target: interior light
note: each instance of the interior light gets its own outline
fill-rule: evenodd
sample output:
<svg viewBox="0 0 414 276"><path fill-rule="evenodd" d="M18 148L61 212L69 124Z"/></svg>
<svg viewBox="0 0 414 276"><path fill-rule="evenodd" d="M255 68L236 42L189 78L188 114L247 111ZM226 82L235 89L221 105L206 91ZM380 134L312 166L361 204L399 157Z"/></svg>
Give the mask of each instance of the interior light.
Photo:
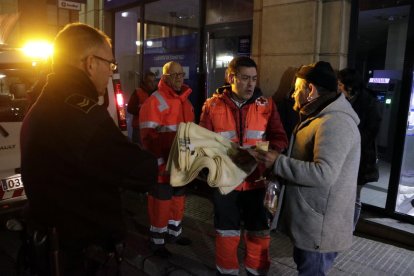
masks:
<svg viewBox="0 0 414 276"><path fill-rule="evenodd" d="M391 104L391 99L387 98L385 101L385 104Z"/></svg>
<svg viewBox="0 0 414 276"><path fill-rule="evenodd" d="M233 58L233 56L232 55L224 54L225 55L220 55L216 57L216 66L219 67L223 67L221 68L227 67L230 62Z"/></svg>
<svg viewBox="0 0 414 276"><path fill-rule="evenodd" d="M233 58L233 56L231 55L220 55L222 56L217 56L216 60L222 62L230 62Z"/></svg>
<svg viewBox="0 0 414 276"><path fill-rule="evenodd" d="M146 43L148 47L151 47L153 45L153 41L149 40L146 42Z"/></svg>
<svg viewBox="0 0 414 276"><path fill-rule="evenodd" d="M123 17L128 17L128 12L122 12L121 15Z"/></svg>

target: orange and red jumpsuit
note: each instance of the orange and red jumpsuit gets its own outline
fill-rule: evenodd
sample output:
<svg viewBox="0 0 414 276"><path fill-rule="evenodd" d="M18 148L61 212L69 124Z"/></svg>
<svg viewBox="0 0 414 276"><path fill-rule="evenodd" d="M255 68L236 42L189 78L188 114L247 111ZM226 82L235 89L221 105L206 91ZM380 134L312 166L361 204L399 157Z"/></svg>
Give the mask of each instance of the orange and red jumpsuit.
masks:
<svg viewBox="0 0 414 276"><path fill-rule="evenodd" d="M153 246L164 246L167 235L171 235L171 238L176 238L181 234L182 228L181 224L184 213L185 196L183 187L174 188L169 184L170 176L165 170L171 146L176 134L180 122L190 122L194 121L194 112L193 107L188 98L192 90L184 84L179 95L161 79L158 85L158 90L153 93L144 103L141 108L139 116L140 130L143 147L155 155L158 161L158 184L154 186L149 193L148 198L148 211L150 223L150 239Z"/></svg>
<svg viewBox="0 0 414 276"><path fill-rule="evenodd" d="M215 216L214 221L216 232L216 266L218 274L227 275L239 275L239 266L237 253L241 232L241 222L243 222L244 232L244 239L246 246L246 254L244 260L246 270L253 275L261 275L266 274L270 266L269 255L270 235L267 216L263 203L265 192L264 181L258 181L265 168L259 167L242 183L233 191L226 195L221 195L216 188L213 198ZM205 102L201 116L200 125L225 137L237 143L242 147L250 147L255 146L257 141L269 141L270 148L280 151L284 150L288 144L287 138L281 121L275 105L272 99L263 97L259 89L256 89L252 97L239 108L231 98L231 87L229 86L220 93L215 94Z"/></svg>
<svg viewBox="0 0 414 276"><path fill-rule="evenodd" d="M142 106L146 99L150 96L150 92L145 91L143 88L139 87L133 92L137 95L139 105L138 106L137 115L133 115L132 125L133 131L132 136L132 140L134 143L138 143L140 145L142 144L140 135L139 122L139 112Z"/></svg>

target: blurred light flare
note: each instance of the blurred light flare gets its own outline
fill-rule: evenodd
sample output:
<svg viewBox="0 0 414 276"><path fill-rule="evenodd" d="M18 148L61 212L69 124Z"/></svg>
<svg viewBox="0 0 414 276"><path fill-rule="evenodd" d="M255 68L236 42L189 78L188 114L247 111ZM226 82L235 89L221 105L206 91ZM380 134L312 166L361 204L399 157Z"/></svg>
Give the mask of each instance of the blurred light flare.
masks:
<svg viewBox="0 0 414 276"><path fill-rule="evenodd" d="M38 40L40 41L30 41L25 44L22 49L24 53L31 58L47 60L52 54L53 52L53 45L50 43L46 41ZM36 66L36 63L31 65Z"/></svg>

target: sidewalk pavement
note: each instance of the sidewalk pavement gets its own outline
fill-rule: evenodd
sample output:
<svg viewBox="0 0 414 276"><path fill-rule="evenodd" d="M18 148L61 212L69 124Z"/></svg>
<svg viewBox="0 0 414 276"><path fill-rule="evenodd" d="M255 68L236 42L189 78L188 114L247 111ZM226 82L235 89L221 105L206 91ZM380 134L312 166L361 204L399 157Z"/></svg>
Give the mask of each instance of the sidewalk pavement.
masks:
<svg viewBox="0 0 414 276"><path fill-rule="evenodd" d="M146 196L128 192L124 194L125 206L128 214L129 244L138 254L133 258L125 258L121 276L185 276L189 275L204 276L215 276L215 258L214 251L215 245L214 236L212 203L206 198L191 194L187 197L185 217L183 223L183 235L189 238L194 242L189 246L182 246L174 244L167 244L167 248L173 253L172 257L165 259L153 255L149 249L148 232L148 222L146 208ZM413 248L405 248L401 245L391 244L387 241L381 241L362 236L354 236L353 246L348 250L339 254L328 276L358 275L369 276L395 275L399 276L414 275L414 253ZM292 257L292 245L289 238L278 232L272 232L270 253L271 263L269 275L297 275L295 264ZM19 245L18 232L1 232L0 239L0 276L16 276L15 263ZM240 275L245 276L246 274L242 266L243 253L245 249L243 243L239 247L239 257L241 266Z"/></svg>
<svg viewBox="0 0 414 276"><path fill-rule="evenodd" d="M167 248L174 254L170 259L164 259L153 256L148 249L147 230L148 222L146 212L146 201L144 196L138 196L134 194L128 194L126 206L132 216L130 223L130 229L134 229L132 234L141 240L140 259L137 263L142 271L151 276L166 275L174 276L197 275L215 275L213 212L212 204L208 199L194 195L188 195L186 203L186 211L183 223L183 235L189 238L194 242L189 246L182 246L168 243ZM346 275L362 275L366 276L389 275L414 275L414 252L401 246L390 244L385 241L377 241L363 236L354 236L353 246L348 250L339 254L329 275L333 276ZM292 257L292 245L288 237L278 232L272 232L270 255L271 259L271 267L268 275L297 275L296 266ZM242 267L244 245L239 246L239 259ZM241 266L240 275L246 275L244 270Z"/></svg>

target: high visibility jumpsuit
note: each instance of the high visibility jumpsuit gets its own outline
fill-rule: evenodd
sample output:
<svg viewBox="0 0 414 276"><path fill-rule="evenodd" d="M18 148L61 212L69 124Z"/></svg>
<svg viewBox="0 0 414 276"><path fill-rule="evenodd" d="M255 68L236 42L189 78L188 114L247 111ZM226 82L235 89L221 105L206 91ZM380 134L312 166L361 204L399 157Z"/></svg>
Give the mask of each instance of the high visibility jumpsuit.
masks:
<svg viewBox="0 0 414 276"><path fill-rule="evenodd" d="M139 116L140 130L143 147L155 155L158 161L158 184L154 186L149 193L148 198L148 209L150 224L150 241L153 246L164 246L167 234L172 236L169 238L176 238L181 234L182 228L181 224L184 212L185 197L184 192L184 188L173 188L169 183L170 178L165 169L171 146L175 136L179 123L184 122L190 122L194 121L194 111L188 97L192 90L184 84L180 96L162 80L159 81L158 88L144 103L141 108Z"/></svg>
<svg viewBox="0 0 414 276"><path fill-rule="evenodd" d="M213 199L215 214L216 242L216 267L219 274L226 275L239 275L239 266L237 253L241 232L241 220L244 224L244 239L246 246L246 254L244 260L246 270L253 275L265 275L270 267L269 254L270 236L267 216L263 204L265 190L263 181L258 181L265 168L260 167L232 192L227 195L221 195L216 188ZM260 91L256 90L252 97L239 109L231 99L231 90L229 86L224 92L215 94L205 102L201 116L200 125L238 143L243 147L255 146L257 141L269 141L270 148L280 151L286 148L288 143L287 138L275 106L272 100L262 96Z"/></svg>
<svg viewBox="0 0 414 276"><path fill-rule="evenodd" d="M138 107L136 111L138 113L135 115L133 115L132 124L131 124L133 129L132 134L132 140L134 143L138 143L140 145L142 144L140 135L139 120L139 109L140 111L142 105L145 101L150 95L150 92L145 91L143 88L139 87L133 92L137 94L136 95L138 99Z"/></svg>

